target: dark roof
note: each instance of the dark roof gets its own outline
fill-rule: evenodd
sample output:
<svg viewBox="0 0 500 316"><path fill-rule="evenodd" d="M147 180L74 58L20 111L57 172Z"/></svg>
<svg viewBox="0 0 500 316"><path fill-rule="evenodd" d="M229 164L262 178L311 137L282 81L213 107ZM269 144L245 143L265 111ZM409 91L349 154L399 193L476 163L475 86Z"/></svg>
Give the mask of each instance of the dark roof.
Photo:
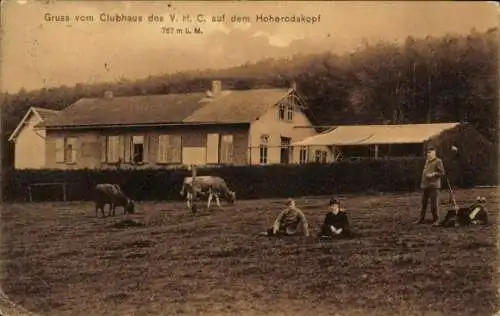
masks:
<svg viewBox="0 0 500 316"><path fill-rule="evenodd" d="M54 127L72 127L122 125L175 124L212 123L250 123L262 115L288 93L288 89L255 89L257 90L223 91L220 97L210 98L204 93L173 94L163 95L136 96L103 98L87 98L81 99L60 112L60 114L45 121L39 126Z"/></svg>
<svg viewBox="0 0 500 316"><path fill-rule="evenodd" d="M39 116L39 117L42 122L48 119L56 116L60 113L59 111L42 108L36 107L30 107L30 108L25 114L14 130L9 138L9 141L12 141L16 139L23 126L24 126L27 119L32 115ZM40 122L39 124L36 125L40 125Z"/></svg>
<svg viewBox="0 0 500 316"><path fill-rule="evenodd" d="M184 120L184 122L205 122L228 123L246 123L254 121L262 115L273 105L287 95L288 90L284 89L268 89L264 90L225 91L223 91L221 96L217 99L213 101L207 102L205 106L197 110L191 115Z"/></svg>
<svg viewBox="0 0 500 316"><path fill-rule="evenodd" d="M33 108L40 116L42 120L46 120L60 114L60 111L48 109L36 107L33 107Z"/></svg>

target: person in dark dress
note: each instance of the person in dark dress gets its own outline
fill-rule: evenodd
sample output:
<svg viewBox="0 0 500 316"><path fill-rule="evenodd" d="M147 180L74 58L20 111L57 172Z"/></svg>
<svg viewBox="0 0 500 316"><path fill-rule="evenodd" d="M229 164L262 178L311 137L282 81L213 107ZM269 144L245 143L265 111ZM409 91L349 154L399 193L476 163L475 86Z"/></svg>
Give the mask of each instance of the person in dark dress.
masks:
<svg viewBox="0 0 500 316"><path fill-rule="evenodd" d="M484 197L477 197L476 202L466 207L458 208L448 211L445 218L440 226L447 227L458 226L481 225L488 225L488 215L486 210L484 204L486 200Z"/></svg>
<svg viewBox="0 0 500 316"><path fill-rule="evenodd" d="M331 198L329 203L330 207L330 211L326 215L320 232L317 236L323 238L342 237L349 237L353 235L351 231L347 214L344 209L340 207L340 201L335 198Z"/></svg>

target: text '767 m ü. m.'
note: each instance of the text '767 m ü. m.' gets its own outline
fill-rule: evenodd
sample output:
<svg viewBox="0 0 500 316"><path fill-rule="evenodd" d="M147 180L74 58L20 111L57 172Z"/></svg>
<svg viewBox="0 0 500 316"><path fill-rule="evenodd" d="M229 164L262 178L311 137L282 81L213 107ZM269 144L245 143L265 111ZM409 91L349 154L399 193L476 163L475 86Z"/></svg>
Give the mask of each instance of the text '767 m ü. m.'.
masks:
<svg viewBox="0 0 500 316"><path fill-rule="evenodd" d="M163 26L165 27L162 27L162 34L173 35L184 35L199 34L203 34L203 31L198 27L193 27L191 28L187 27L181 28L167 27Z"/></svg>

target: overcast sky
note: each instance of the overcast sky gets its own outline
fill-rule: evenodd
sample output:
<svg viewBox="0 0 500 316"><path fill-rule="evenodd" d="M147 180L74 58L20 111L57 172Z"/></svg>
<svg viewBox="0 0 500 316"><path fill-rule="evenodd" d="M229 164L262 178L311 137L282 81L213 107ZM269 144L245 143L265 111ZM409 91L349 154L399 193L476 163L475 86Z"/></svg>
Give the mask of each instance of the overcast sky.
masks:
<svg viewBox="0 0 500 316"><path fill-rule="evenodd" d="M232 66L268 57L281 57L296 53L308 53L316 51L331 50L338 53L352 50L365 38L369 40L401 40L410 35L417 37L450 33L467 33L473 28L483 31L498 24L498 10L496 4L487 2L314 2L184 2L142 1L130 2L70 1L46 3L23 0L2 2L1 19L1 91L17 92L22 86L28 90L55 86L118 80L122 77L132 80L158 74L190 69L218 68ZM320 16L320 21L314 24L288 23L256 23L256 14L285 16L289 15ZM225 14L225 23L170 22L170 14L175 14L178 18L189 13L194 21L199 13L207 19ZM99 17L101 13L112 15L121 14L144 17L143 23L125 22L101 22ZM199 27L204 34L182 35L162 34L162 27ZM69 15L71 22L47 22L43 16L48 13L54 16ZM250 23L231 23L228 19L234 15L251 17ZM75 22L74 15L89 15L94 17L94 22ZM149 23L146 18L151 14L163 16L164 22Z"/></svg>

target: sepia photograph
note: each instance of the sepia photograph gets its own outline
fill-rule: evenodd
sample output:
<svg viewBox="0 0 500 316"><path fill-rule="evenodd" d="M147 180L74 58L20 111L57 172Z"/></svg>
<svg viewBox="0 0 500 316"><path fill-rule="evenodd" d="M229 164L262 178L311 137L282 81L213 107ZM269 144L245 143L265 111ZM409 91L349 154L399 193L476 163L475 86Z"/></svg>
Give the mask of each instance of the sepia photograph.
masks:
<svg viewBox="0 0 500 316"><path fill-rule="evenodd" d="M0 185L0 316L140 316L144 315L281 316L487 316L500 315L498 214L499 210L499 56L498 3L483 1L180 1L1 0L0 37Z"/></svg>

